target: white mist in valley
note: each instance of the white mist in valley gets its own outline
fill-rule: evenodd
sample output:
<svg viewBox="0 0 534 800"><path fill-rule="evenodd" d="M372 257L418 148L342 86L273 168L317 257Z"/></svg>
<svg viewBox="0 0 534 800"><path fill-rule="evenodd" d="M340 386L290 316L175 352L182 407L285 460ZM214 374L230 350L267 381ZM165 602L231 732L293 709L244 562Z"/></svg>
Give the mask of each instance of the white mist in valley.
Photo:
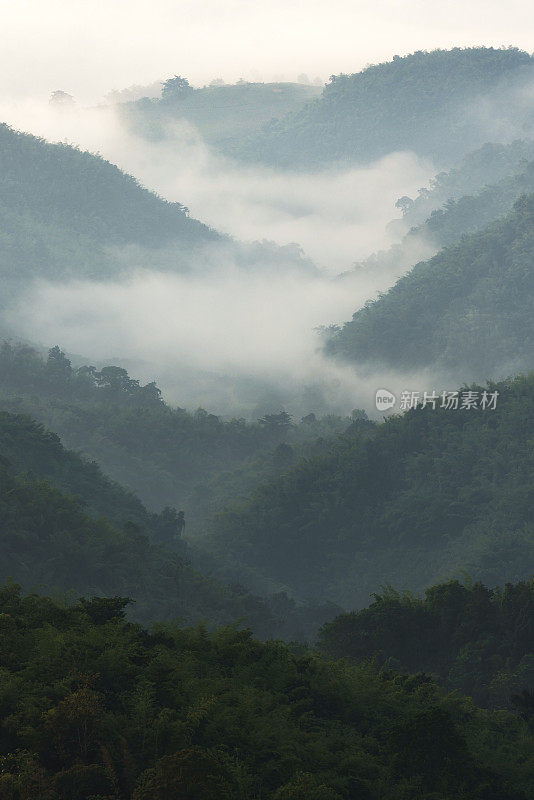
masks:
<svg viewBox="0 0 534 800"><path fill-rule="evenodd" d="M145 186L168 200L181 202L190 209L191 215L221 231L246 241L270 239L280 245L297 242L316 263L332 272L345 271L353 263L393 243L386 227L392 218L400 216L394 202L403 194L414 195L429 179L435 171L432 164L409 153L394 153L368 166L307 173L280 172L264 167L239 164L218 155L205 144L197 130L184 120L170 124L167 129L168 138L161 141L148 141L127 131L114 106L85 109L56 109L46 104L26 102L0 107L1 117L14 127L54 141L66 142L101 155L135 177Z"/></svg>
<svg viewBox="0 0 534 800"><path fill-rule="evenodd" d="M272 240L281 246L296 241L320 268L301 272L288 263L286 272L256 265L252 272L216 250L186 275L168 274L173 248L164 251L165 271L146 272L137 263L134 250L125 249L129 278L116 283L75 282L59 286L39 282L32 286L8 316L12 330L47 346L57 343L66 350L94 361L124 363L136 377L159 382L169 400L189 407L201 405L222 413L254 414L257 409L272 410L283 406L296 412L350 411L354 407L372 407L374 389L384 384L384 376L359 378L351 367L336 364L321 354L322 340L316 328L349 320L353 312L399 277L395 266L390 273L357 272L340 282L334 276L392 241L386 225L398 214L394 201L403 194L414 194L432 175L432 166L408 153L394 153L367 167L296 174L234 164L212 152L189 124L175 124L167 141L149 142L128 134L113 107L57 112L49 107L28 103L4 109L4 116L13 126L55 141L66 141L104 156L168 200L176 200L188 206L192 215L241 240Z"/></svg>

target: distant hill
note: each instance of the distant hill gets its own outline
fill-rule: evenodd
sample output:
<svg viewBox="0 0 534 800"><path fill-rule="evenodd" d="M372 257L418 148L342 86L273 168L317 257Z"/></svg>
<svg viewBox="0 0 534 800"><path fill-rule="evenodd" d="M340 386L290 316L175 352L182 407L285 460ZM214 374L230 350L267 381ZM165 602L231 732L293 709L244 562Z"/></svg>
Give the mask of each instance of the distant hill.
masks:
<svg viewBox="0 0 534 800"><path fill-rule="evenodd" d="M207 143L223 151L231 150L243 138L257 131L271 120L299 110L307 103L320 95L322 87L298 83L258 83L242 81L231 85L213 85L165 98L144 98L117 106L121 117L134 132L147 138L154 139L172 137L172 122L183 120L196 127Z"/></svg>
<svg viewBox="0 0 534 800"><path fill-rule="evenodd" d="M257 489L249 501L217 516L204 543L220 561L234 562L256 587L277 583L297 596L331 600L351 609L366 606L371 593L388 583L402 590L418 591L434 583L467 574L490 585L528 578L534 573L534 463L531 455L534 433L534 374L489 387L499 393L496 409L446 409L429 405L390 418L371 433L357 429L346 434L326 454L300 461L284 475ZM480 399L483 387L472 387Z"/></svg>
<svg viewBox="0 0 534 800"><path fill-rule="evenodd" d="M500 49L479 47L414 53L403 57L396 56L389 62L371 66L356 74L333 76L320 97L303 108L269 124L259 133L242 142L234 152L240 157L281 167L310 169L337 163L366 163L394 151L409 150L434 159L439 164L451 163L488 141L510 141L509 137L531 137L534 131L534 114L522 91L534 76L534 59L516 48Z"/></svg>
<svg viewBox="0 0 534 800"><path fill-rule="evenodd" d="M387 292L355 313L352 319L327 344L328 353L373 368L417 369L427 367L470 379L494 378L533 367L534 331L532 311L534 294L534 194L520 197L507 216L485 228L462 238L458 244L445 249L429 260L418 264ZM468 218L465 206L485 211L485 198L492 199L493 193L489 190L477 200L469 199L451 205L450 209L435 217L435 227L444 237L448 235L446 223L455 215L465 222ZM524 178L532 182L531 168ZM515 185L514 192L521 184L522 177ZM501 190L506 194L508 188L505 183Z"/></svg>
<svg viewBox="0 0 534 800"><path fill-rule="evenodd" d="M534 142L517 142L508 147L487 145L461 162L459 166L448 173L442 173L430 182L430 189L422 188L414 202L406 196L398 200L403 209L403 218L392 221L388 227L392 233L401 236L401 240L388 249L375 253L339 276L348 283L371 277L376 290L388 288L416 263L459 241L464 234L476 231L501 217L511 210L520 195L534 193Z"/></svg>
<svg viewBox="0 0 534 800"><path fill-rule="evenodd" d="M179 517L174 509L166 508L159 514L148 512L135 495L105 477L97 465L64 448L57 436L25 416L0 412L0 547L2 551L0 582L15 580L27 591L39 589L50 592L127 596L133 599L132 617L148 623L157 619L180 619L190 622L209 620L210 625L231 623L238 620L252 627L259 635L310 638L320 623L332 618L339 609L329 606L298 606L283 595L264 601L251 595L238 585L227 587L207 577L191 566L193 555L181 535Z"/></svg>
<svg viewBox="0 0 534 800"><path fill-rule="evenodd" d="M138 494L146 505L155 512L167 505L177 506L186 512L187 534L198 532L210 514L222 508L228 501L244 497L258 484L280 473L301 456L323 451L349 424L351 420L333 415L317 420L312 414L299 424L283 411L249 424L243 419L224 420L202 408L190 413L182 408L173 408L163 402L159 389L152 383L142 386L122 368L110 365L99 370L90 366L74 368L59 348L53 348L45 359L30 347L6 343L0 346L0 409L11 412L26 413L60 435L65 444L97 462L109 476ZM95 510L115 520L115 515L109 505ZM59 483L62 488L77 492L75 485ZM124 505L124 499L116 503L118 509Z"/></svg>
<svg viewBox="0 0 534 800"><path fill-rule="evenodd" d="M34 278L51 280L116 278L131 269L124 255L128 247L136 247L135 265L143 265L143 261L164 269L169 262L178 271L191 268L192 254L200 249L226 240L208 227L189 217L185 208L178 203L169 203L142 187L136 180L102 158L64 144L51 144L33 136L17 132L0 124L0 275L4 288L2 304ZM173 259L158 258L157 252L172 245L176 254Z"/></svg>

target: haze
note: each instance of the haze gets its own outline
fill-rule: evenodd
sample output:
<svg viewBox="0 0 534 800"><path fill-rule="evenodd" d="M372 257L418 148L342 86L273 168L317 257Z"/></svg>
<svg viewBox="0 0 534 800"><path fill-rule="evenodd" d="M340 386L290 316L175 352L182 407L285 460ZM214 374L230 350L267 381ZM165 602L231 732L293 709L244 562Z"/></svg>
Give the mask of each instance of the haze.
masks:
<svg viewBox="0 0 534 800"><path fill-rule="evenodd" d="M366 65L419 49L483 44L498 46L512 44L531 50L534 22L530 5L522 0L513 0L507 3L451 0L405 0L317 0L313 2L272 0L249 1L185 0L107 0L3 0L1 25L4 36L0 50L0 92L4 98L42 97L59 88L70 92L83 102L95 102L112 88L148 83L179 72L197 86L220 76L226 80L295 80L300 73L326 81L332 73L357 71Z"/></svg>

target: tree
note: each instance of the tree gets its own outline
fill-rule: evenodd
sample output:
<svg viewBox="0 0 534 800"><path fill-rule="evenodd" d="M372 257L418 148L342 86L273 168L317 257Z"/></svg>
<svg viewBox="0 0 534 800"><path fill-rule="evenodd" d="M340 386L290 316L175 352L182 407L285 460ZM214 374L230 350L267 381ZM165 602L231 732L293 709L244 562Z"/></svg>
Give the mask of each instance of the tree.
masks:
<svg viewBox="0 0 534 800"><path fill-rule="evenodd" d="M55 90L51 95L49 100L49 104L57 108L67 109L75 107L75 102L73 97L69 94L61 90Z"/></svg>
<svg viewBox="0 0 534 800"><path fill-rule="evenodd" d="M169 101L180 100L190 95L194 90L187 79L177 75L163 82L162 95L162 100Z"/></svg>
<svg viewBox="0 0 534 800"><path fill-rule="evenodd" d="M414 201L408 196L402 196L395 202L395 207L401 210L403 215L406 215L410 211L414 204Z"/></svg>

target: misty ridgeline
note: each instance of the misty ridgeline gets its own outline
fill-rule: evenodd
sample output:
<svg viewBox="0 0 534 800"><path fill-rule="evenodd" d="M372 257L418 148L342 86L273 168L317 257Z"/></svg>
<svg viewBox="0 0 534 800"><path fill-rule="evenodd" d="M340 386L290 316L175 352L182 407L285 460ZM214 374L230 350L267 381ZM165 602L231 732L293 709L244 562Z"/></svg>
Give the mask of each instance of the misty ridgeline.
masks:
<svg viewBox="0 0 534 800"><path fill-rule="evenodd" d="M196 88L183 75L111 92L90 108L59 88L44 102L3 103L0 130L0 573L0 800L528 800L534 797L534 59L515 47L418 51L327 81L212 83ZM384 413L376 392L393 400Z"/></svg>

